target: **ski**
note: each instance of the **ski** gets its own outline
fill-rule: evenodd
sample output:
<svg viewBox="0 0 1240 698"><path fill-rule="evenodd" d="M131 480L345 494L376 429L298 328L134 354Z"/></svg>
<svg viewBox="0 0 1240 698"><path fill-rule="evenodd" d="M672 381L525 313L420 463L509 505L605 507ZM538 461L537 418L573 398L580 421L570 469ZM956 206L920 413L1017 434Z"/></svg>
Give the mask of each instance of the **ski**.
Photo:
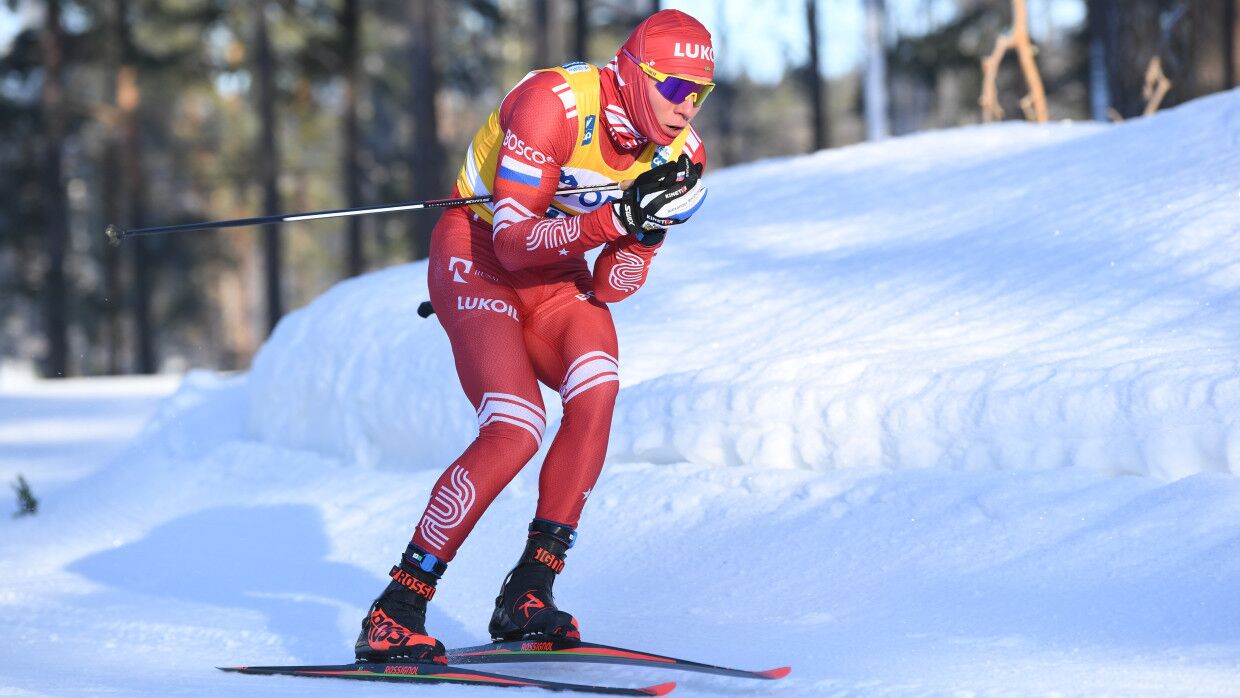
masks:
<svg viewBox="0 0 1240 698"><path fill-rule="evenodd" d="M675 683L665 683L646 687L632 688L558 682L478 671L457 666L422 663L407 663L356 662L352 664L308 666L216 667L224 671L260 675L278 675L412 683L436 683L501 687L531 687L554 691L633 696L663 696L675 689Z"/></svg>
<svg viewBox="0 0 1240 698"><path fill-rule="evenodd" d="M592 643L560 640L519 640L452 649L447 654L449 662L456 665L471 664L534 662L579 662L621 664L675 669L727 676L757 679L781 679L790 673L792 667L788 666L762 671L753 671L712 665L628 649Z"/></svg>

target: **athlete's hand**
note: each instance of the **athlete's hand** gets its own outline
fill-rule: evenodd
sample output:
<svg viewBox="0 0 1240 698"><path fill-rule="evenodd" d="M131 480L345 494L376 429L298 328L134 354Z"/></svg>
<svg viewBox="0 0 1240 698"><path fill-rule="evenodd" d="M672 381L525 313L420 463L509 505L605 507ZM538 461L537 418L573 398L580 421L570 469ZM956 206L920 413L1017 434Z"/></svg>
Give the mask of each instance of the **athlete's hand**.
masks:
<svg viewBox="0 0 1240 698"><path fill-rule="evenodd" d="M626 190L622 198L613 203L613 210L627 230L636 236L642 244L653 245L660 243L668 227L685 222L699 208L707 193L706 187L700 181L702 167L693 163L687 155L682 154L678 160L652 169L637 177Z"/></svg>

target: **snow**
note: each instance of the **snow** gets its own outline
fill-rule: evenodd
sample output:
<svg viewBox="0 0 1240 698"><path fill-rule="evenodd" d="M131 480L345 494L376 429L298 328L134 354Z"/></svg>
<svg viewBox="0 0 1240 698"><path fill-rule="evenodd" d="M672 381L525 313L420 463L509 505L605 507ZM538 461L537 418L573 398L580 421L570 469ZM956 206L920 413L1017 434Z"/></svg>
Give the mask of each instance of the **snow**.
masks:
<svg viewBox="0 0 1240 698"><path fill-rule="evenodd" d="M1240 696L1240 158L1240 90L1121 125L1009 123L926 134L711 172L709 202L692 222L671 233L644 290L613 309L620 337L622 384L608 457L556 595L582 622L587 639L751 669L792 664L787 680L763 683L623 667L511 666L514 673L627 686L678 680L677 695L974 696L1077 695ZM283 320L246 375L191 372L177 385L161 380L0 383L0 475L24 474L41 500L40 514L0 526L0 695L391 694L387 686L221 674L215 665L345 662L363 612L408 538L434 480L477 430L439 324L414 314L426 294L423 263L353 278ZM431 607L430 629L449 645L482 643L495 590L517 555L538 487L533 464L495 502L451 566ZM489 689L434 687L426 695L487 694ZM553 433L558 400L546 392Z"/></svg>
<svg viewBox="0 0 1240 698"><path fill-rule="evenodd" d="M41 382L32 376L0 371L0 480L12 483L19 474L37 473L41 489L72 482L102 466L121 452L127 442L156 409L158 401L175 388L179 378L171 376L138 379L123 377L54 382Z"/></svg>

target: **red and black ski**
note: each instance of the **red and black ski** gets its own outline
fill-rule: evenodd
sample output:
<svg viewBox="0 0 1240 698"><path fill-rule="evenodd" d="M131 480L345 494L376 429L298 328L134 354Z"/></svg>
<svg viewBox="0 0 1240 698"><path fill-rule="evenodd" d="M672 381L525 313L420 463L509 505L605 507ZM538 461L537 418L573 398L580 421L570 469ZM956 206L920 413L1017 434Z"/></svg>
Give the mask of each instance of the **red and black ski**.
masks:
<svg viewBox="0 0 1240 698"><path fill-rule="evenodd" d="M792 668L787 666L763 671L752 671L712 665L628 649L592 643L557 640L520 640L453 649L447 651L448 661L454 665L471 664L533 662L579 662L621 664L675 669L727 676L757 679L780 679L788 675Z"/></svg>
<svg viewBox="0 0 1240 698"><path fill-rule="evenodd" d="M497 687L532 687L555 691L634 696L663 696L675 689L675 683L666 683L647 687L629 688L558 682L478 671L457 666L422 663L395 663L357 662L353 664L312 666L219 667L222 671L267 675L281 675L411 683L440 683L462 685L477 685Z"/></svg>

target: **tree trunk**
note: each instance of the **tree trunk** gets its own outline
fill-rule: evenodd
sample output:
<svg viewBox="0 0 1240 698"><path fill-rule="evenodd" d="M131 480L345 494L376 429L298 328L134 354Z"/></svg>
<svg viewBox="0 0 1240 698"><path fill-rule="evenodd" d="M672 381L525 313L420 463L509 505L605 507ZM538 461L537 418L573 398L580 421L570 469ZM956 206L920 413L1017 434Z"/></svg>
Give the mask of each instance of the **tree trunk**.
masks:
<svg viewBox="0 0 1240 698"><path fill-rule="evenodd" d="M590 28L589 17L589 8L587 0L574 0L574 60L589 62L589 32Z"/></svg>
<svg viewBox="0 0 1240 698"><path fill-rule="evenodd" d="M118 100L124 137L124 183L128 226L139 227L146 225L145 192L145 174L143 166L143 148L139 118L140 95L136 69L132 63L132 51L127 43L121 47L128 57L118 77ZM133 283L130 293L137 355L135 369L138 373L153 374L159 369L154 334L154 326L150 317L151 275L150 262L150 239L138 236L130 245Z"/></svg>
<svg viewBox="0 0 1240 698"><path fill-rule="evenodd" d="M1235 86L1234 45L1235 16L1240 0L1178 0L1160 17L1161 33L1160 40L1162 67L1171 84L1171 89L1164 104L1170 106L1186 102L1205 95L1227 90Z"/></svg>
<svg viewBox="0 0 1240 698"><path fill-rule="evenodd" d="M439 139L436 105L438 90L438 70L435 62L436 0L409 0L410 61L410 114L412 121L409 161L414 198L419 199L447 196L450 184L442 180L444 157ZM416 260L428 257L431 234L438 216L427 210L408 216L411 258Z"/></svg>
<svg viewBox="0 0 1240 698"><path fill-rule="evenodd" d="M552 66L551 31L551 15L550 0L531 0L532 5L531 14L533 25L530 32L530 39L532 43L532 63L534 68L543 68Z"/></svg>
<svg viewBox="0 0 1240 698"><path fill-rule="evenodd" d="M121 65L117 75L116 94L121 146L120 166L123 174L120 187L123 193L126 227L143 227L146 223L146 192L142 136L139 111L141 96L138 80L136 52L127 22L130 4L128 0L115 0L116 21L115 42L121 57ZM143 236L127 242L132 282L127 294L132 315L134 348L135 352L133 370L138 373L153 374L158 370L158 356L150 307L151 286L150 251L151 241Z"/></svg>
<svg viewBox="0 0 1240 698"><path fill-rule="evenodd" d="M1143 92L1145 72L1150 61L1159 51L1161 30L1159 24L1161 3L1120 3L1116 0L1111 0L1110 18L1107 29L1107 53L1109 88L1112 108L1123 118L1139 116L1145 108L1146 102Z"/></svg>
<svg viewBox="0 0 1240 698"><path fill-rule="evenodd" d="M263 190L263 215L274 214L280 211L278 182L279 170L279 155L275 109L274 62L268 33L267 2L257 3L256 62L259 106L260 132L257 167ZM274 329L282 314L281 285L281 244L278 225L268 225L263 228L267 321L269 331Z"/></svg>
<svg viewBox="0 0 1240 698"><path fill-rule="evenodd" d="M106 374L118 375L123 373L122 348L123 338L121 324L122 290L121 281L120 250L112 245L103 245L102 253L104 298L102 340L106 358ZM103 157L101 191L103 216L109 222L122 220L122 188L121 145L117 134L113 133L108 135ZM113 67L109 72L114 75L119 68Z"/></svg>
<svg viewBox="0 0 1240 698"><path fill-rule="evenodd" d="M1240 57L1237 53L1237 44L1240 44L1240 0L1224 0L1223 15L1224 71L1225 89L1240 86Z"/></svg>
<svg viewBox="0 0 1240 698"><path fill-rule="evenodd" d="M1097 121L1108 121L1111 104L1108 73L1108 45L1113 23L1114 0L1087 0L1087 29L1089 52L1089 77L1088 86L1091 114L1092 118Z"/></svg>
<svg viewBox="0 0 1240 698"><path fill-rule="evenodd" d="M42 121L44 125L42 183L47 225L44 246L47 264L43 280L44 312L47 352L44 368L45 376L58 378L68 376L67 283L64 268L68 234L67 198L62 179L62 154L67 115L64 86L64 33L61 24L61 6L59 0L48 0L41 37L42 58L45 71L41 96Z"/></svg>
<svg viewBox="0 0 1240 698"><path fill-rule="evenodd" d="M359 164L360 144L358 114L358 96L361 78L359 67L359 15L357 0L345 0L339 19L343 42L343 65L345 76L344 133L343 141L344 151L343 161L347 208L361 207L361 168ZM364 271L365 265L361 216L346 217L347 225L347 235L346 276L357 276Z"/></svg>
<svg viewBox="0 0 1240 698"><path fill-rule="evenodd" d="M115 0L109 5L108 30L113 38L105 44L105 72L111 80L113 115L118 118L109 122L104 147L101 188L102 211L106 221L128 223L123 212L123 184L124 172L122 163L124 135L119 123L120 107L120 73L123 62L122 47L125 35L125 0ZM106 374L118 375L124 372L122 357L123 337L121 323L122 294L121 277L121 257L119 248L109 244L103 246L104 305L103 342L106 355Z"/></svg>
<svg viewBox="0 0 1240 698"><path fill-rule="evenodd" d="M867 58L864 81L864 91L866 136L867 140L880 140L886 138L890 131L889 126L885 53L885 25L886 13L884 0L865 0L866 20L866 52Z"/></svg>
<svg viewBox="0 0 1240 698"><path fill-rule="evenodd" d="M814 152L829 147L829 126L826 108L824 84L821 72L819 51L818 14L818 0L806 0L806 17L809 39L809 63L807 76L811 106L813 148Z"/></svg>

